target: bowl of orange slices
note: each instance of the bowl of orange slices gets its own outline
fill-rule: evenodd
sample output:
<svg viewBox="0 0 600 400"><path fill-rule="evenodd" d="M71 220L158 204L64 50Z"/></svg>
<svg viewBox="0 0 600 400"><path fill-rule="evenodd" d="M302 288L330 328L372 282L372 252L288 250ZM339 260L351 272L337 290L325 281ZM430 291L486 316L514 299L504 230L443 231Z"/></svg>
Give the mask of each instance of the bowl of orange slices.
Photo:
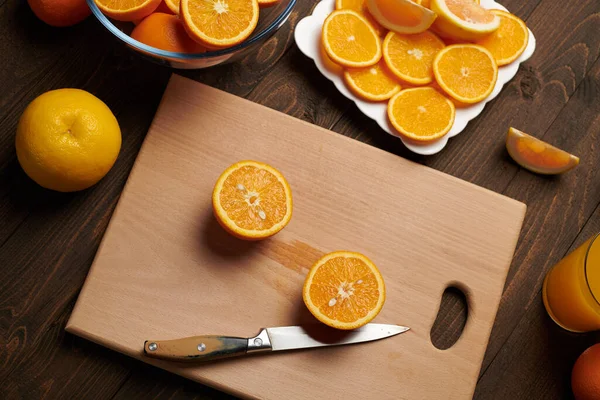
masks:
<svg viewBox="0 0 600 400"><path fill-rule="evenodd" d="M86 0L94 15L106 29L132 50L157 63L180 69L201 69L237 60L255 51L287 21L297 0L98 0Z"/></svg>
<svg viewBox="0 0 600 400"><path fill-rule="evenodd" d="M295 39L300 50L314 61L319 71L332 82L343 95L354 102L363 113L377 122L383 130L400 139L408 149L418 154L429 155L437 153L445 147L449 139L463 131L468 123L482 112L485 105L499 94L503 86L515 76L521 63L530 58L535 49L535 38L524 22L493 0L322 0L314 9L312 15L304 18L296 26Z"/></svg>

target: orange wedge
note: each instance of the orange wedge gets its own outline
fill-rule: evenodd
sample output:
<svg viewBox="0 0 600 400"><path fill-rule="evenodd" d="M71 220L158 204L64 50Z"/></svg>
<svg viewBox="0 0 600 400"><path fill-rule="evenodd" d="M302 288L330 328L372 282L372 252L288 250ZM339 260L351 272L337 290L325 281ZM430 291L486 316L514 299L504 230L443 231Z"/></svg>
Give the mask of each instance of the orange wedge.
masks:
<svg viewBox="0 0 600 400"><path fill-rule="evenodd" d="M490 34L498 29L500 25L500 18L491 11L484 8L472 0L431 0L431 10L437 14L437 18L432 27L434 31L442 36L457 40L474 41L482 38Z"/></svg>
<svg viewBox="0 0 600 400"><path fill-rule="evenodd" d="M436 80L439 85L446 93L459 102L469 104L480 102L489 96L493 90L497 81L498 67L492 55L488 50L481 46L469 44L457 44L442 49L434 59L433 69Z"/></svg>
<svg viewBox="0 0 600 400"><path fill-rule="evenodd" d="M330 14L325 21L322 30L322 43L325 50L329 57L335 62L346 67L360 68L374 65L381 59L382 53L380 39L375 30L364 17L352 10L337 10Z"/></svg>
<svg viewBox="0 0 600 400"><path fill-rule="evenodd" d="M270 165L255 161L241 161L231 166L221 174L216 183L212 196L213 210L216 218L223 228L231 234L241 239L248 240L260 240L274 235L286 226L291 219L292 211L292 196L290 186L282 174Z"/></svg>
<svg viewBox="0 0 600 400"><path fill-rule="evenodd" d="M113 19L120 21L130 21L141 20L156 10L161 3L162 0L122 0L118 1L112 0L95 0L96 4L103 14Z"/></svg>
<svg viewBox="0 0 600 400"><path fill-rule="evenodd" d="M414 141L425 144L439 139L449 132L454 122L455 116L455 106L451 101L434 88L430 87L403 89L389 101L388 108L388 118L396 130L406 137Z"/></svg>
<svg viewBox="0 0 600 400"><path fill-rule="evenodd" d="M383 26L391 30L399 33L412 34L426 31L432 24L436 18L435 13L428 9L410 0L367 0L368 9L373 17Z"/></svg>
<svg viewBox="0 0 600 400"><path fill-rule="evenodd" d="M536 173L550 175L558 174L566 172L579 165L579 158L567 152L557 148L543 141L511 127L508 132L506 142L507 150L514 161L524 168Z"/></svg>
<svg viewBox="0 0 600 400"><path fill-rule="evenodd" d="M195 40L209 48L216 49L226 48L239 44L251 35L257 25L259 16L259 9L258 0L180 0L180 17L189 35Z"/></svg>
<svg viewBox="0 0 600 400"><path fill-rule="evenodd" d="M394 95L401 90L400 85L389 71L384 62L380 61L381 62L373 66L361 69L349 69L344 72L344 79L348 87L358 96L368 101L382 101L390 99Z"/></svg>
<svg viewBox="0 0 600 400"><path fill-rule="evenodd" d="M476 43L488 49L495 59L498 66L506 65L516 60L524 51L528 45L529 33L525 23L519 18L514 15L504 11L498 10L491 11L500 18L500 28L486 37Z"/></svg>
<svg viewBox="0 0 600 400"><path fill-rule="evenodd" d="M335 6L336 10L340 10L345 9L354 11L364 16L371 25L375 30L379 36L383 36L387 31L387 29L380 25L373 17L370 13L367 7L366 0L336 0Z"/></svg>
<svg viewBox="0 0 600 400"><path fill-rule="evenodd" d="M352 330L365 325L375 318L382 308L386 298L385 287L382 275L372 261L360 253L345 251L338 251L326 255L317 261L308 273L303 288L303 300L309 311L321 322L334 328L345 330Z"/></svg>
<svg viewBox="0 0 600 400"><path fill-rule="evenodd" d="M392 72L395 75L400 79L414 85L424 85L433 81L433 61L438 52L445 47L443 41L430 31L410 35L388 32L383 43L383 55L385 62Z"/></svg>

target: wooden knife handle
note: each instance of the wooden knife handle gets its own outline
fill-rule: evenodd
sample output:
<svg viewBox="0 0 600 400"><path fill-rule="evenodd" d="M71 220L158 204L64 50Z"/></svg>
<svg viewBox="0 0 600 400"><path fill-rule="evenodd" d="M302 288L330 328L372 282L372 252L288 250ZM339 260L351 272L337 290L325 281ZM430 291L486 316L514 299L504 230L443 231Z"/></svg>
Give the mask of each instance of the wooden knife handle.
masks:
<svg viewBox="0 0 600 400"><path fill-rule="evenodd" d="M172 340L147 340L144 344L144 352L147 356L155 358L177 361L206 361L223 358L245 355L248 350L248 338L231 337L212 335L204 335Z"/></svg>

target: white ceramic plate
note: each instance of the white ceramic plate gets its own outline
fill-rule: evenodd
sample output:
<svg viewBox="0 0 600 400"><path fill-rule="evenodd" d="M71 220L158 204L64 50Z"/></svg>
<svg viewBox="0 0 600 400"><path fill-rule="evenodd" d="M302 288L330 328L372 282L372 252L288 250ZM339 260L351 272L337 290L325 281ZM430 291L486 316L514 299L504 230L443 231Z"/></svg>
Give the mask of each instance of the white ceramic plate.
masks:
<svg viewBox="0 0 600 400"><path fill-rule="evenodd" d="M399 138L407 148L416 153L424 155L429 155L437 153L445 147L449 139L457 135L464 130L468 122L479 115L482 111L486 103L490 101L498 95L505 84L514 77L518 70L520 64L530 58L535 49L535 38L530 30L528 45L524 52L517 60L510 64L499 68L498 80L492 94L482 102L465 108L457 109L455 121L449 133L438 141L425 145L416 145L407 141L399 135L389 122L387 116L387 102L377 103L368 102L357 97L347 88L341 75L327 68L321 57L320 42L321 30L324 20L334 10L335 0L323 0L314 7L312 15L306 17L297 24L295 31L295 39L299 48L305 55L314 60L317 67L322 74L334 83L338 90L346 97L355 102L358 108L366 115L377 122L382 129L390 134ZM506 10L506 8L492 0L481 0L481 4L484 8Z"/></svg>

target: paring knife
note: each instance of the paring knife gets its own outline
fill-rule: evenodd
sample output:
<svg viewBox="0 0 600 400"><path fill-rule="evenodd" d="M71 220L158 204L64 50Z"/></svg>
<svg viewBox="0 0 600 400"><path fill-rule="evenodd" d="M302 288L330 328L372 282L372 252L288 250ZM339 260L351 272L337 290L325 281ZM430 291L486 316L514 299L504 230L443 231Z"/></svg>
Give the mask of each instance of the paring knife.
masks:
<svg viewBox="0 0 600 400"><path fill-rule="evenodd" d="M386 324L375 324L371 323L352 331L338 331L323 326L305 327L296 326L265 328L261 329L258 335L248 338L232 337L213 335L197 336L173 340L149 340L144 342L144 352L147 356L155 358L178 361L206 361L261 352L268 352L350 344L373 341L397 335L409 331L408 327Z"/></svg>

